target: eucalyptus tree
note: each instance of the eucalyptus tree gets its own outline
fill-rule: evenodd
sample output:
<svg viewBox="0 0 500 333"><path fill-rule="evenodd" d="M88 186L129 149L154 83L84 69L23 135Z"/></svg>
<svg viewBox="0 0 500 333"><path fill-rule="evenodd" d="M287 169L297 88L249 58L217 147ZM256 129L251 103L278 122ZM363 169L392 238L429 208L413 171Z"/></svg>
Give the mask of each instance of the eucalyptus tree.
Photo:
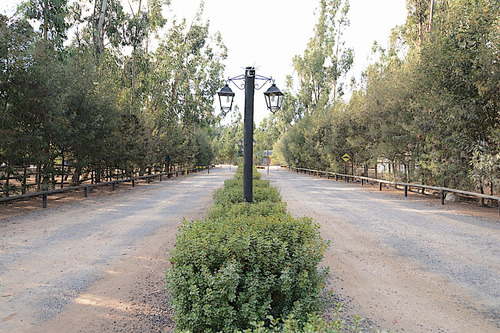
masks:
<svg viewBox="0 0 500 333"><path fill-rule="evenodd" d="M169 156L177 163L184 165L192 165L197 163L198 151L203 148L198 143L204 136L195 137L198 128L205 127L215 124L217 119L213 113L213 99L222 82L223 67L222 62L226 56L226 49L219 34L211 36L208 29L208 24L201 23L201 11L191 25L187 25L185 20L178 22L174 21L154 54L154 62L151 71L146 112L151 120L154 135L161 143L159 149L160 159Z"/></svg>
<svg viewBox="0 0 500 333"><path fill-rule="evenodd" d="M67 37L67 31L70 26L67 21L69 11L68 4L68 0L27 0L21 4L20 9L23 14L29 19L40 21L40 29L44 40L52 40L56 46L60 49L63 47L63 43Z"/></svg>
<svg viewBox="0 0 500 333"><path fill-rule="evenodd" d="M442 24L434 24L432 30L420 48L420 56L415 72L417 93L421 111L418 115L421 124L429 124L428 128L420 128L423 133L428 150L426 165L436 177L436 181L444 185L460 187L468 187L468 174L471 160L475 147L487 146L493 142L494 134L499 125L498 116L500 97L497 80L499 71L498 54L499 46L498 42L500 6L495 2L486 0L469 1L455 0L436 7L435 20L440 20Z"/></svg>
<svg viewBox="0 0 500 333"><path fill-rule="evenodd" d="M324 108L331 100L335 101L341 91L339 81L348 71L352 67L354 54L352 48L345 48L345 41L342 39L345 28L350 24L347 15L349 8L349 0L320 0L319 18L314 31L314 35L310 40L303 56L295 56L293 60L293 65L299 79L299 83L300 87L297 96L300 102L304 107L306 113L310 115L314 112L315 108Z"/></svg>

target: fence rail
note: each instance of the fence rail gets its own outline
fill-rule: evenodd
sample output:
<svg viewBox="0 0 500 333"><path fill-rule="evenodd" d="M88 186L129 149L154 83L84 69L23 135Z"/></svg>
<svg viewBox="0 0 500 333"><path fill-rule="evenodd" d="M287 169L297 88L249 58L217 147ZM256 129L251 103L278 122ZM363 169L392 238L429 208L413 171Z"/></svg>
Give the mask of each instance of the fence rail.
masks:
<svg viewBox="0 0 500 333"><path fill-rule="evenodd" d="M411 183L395 182L361 176L350 175L324 171L304 168L296 168L288 166L284 166L287 170L294 171L298 173L302 173L316 175L317 177L322 176L331 177L337 180L342 179L348 182L351 181L359 180L363 186L365 182L379 183L379 190L382 191L382 184L393 185L396 189L399 186L404 188L404 194L407 198L408 192L411 188L418 188L422 190L422 194L424 194L426 190L432 190L440 193L440 201L443 206L445 203L445 197L447 193L455 193L461 195L483 199L488 199L498 202L499 212L500 215L500 197L472 192L465 191L444 187L440 187L418 184Z"/></svg>
<svg viewBox="0 0 500 333"><path fill-rule="evenodd" d="M170 178L173 176L179 177L179 175L186 176L190 173L201 171L207 169L210 173L210 166L200 166L193 168L184 170L146 175L126 179L109 181L100 183L80 185L63 188L37 192L14 196L0 198L0 203L3 203L20 200L26 200L35 197L42 196L42 204L43 208L47 208L48 196L60 193L69 192L84 189L84 197L88 197L88 192L89 188L104 186L112 186L113 190L115 190L116 185L120 183L131 182L133 187L135 187L135 182L139 180L147 180L148 182L153 178L157 178L158 176L161 182L164 176Z"/></svg>

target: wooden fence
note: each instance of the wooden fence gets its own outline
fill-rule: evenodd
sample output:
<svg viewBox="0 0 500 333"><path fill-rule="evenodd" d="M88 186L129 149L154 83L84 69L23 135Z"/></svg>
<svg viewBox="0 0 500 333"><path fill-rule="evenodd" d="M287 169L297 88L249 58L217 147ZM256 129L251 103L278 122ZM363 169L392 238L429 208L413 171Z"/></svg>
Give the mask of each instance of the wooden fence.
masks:
<svg viewBox="0 0 500 333"><path fill-rule="evenodd" d="M439 193L441 204L445 205L445 198L447 193L453 193L464 196L475 197L481 199L488 199L498 203L499 213L500 215L500 197L465 191L443 187L439 187L419 184L409 183L395 182L372 178L361 176L350 175L304 168L297 168L286 166L282 166L287 169L294 172L315 175L318 177L325 176L328 178L334 178L338 181L339 179L344 180L347 182L352 181L360 181L362 186L366 182L379 183L379 190L382 191L383 184L391 186L403 188L405 197L409 196L407 192L413 188L419 189L423 195L426 190L433 191Z"/></svg>
<svg viewBox="0 0 500 333"><path fill-rule="evenodd" d="M201 171L207 169L209 173L210 166L197 166L197 167L180 171L166 172L142 176L119 180L115 180L106 182L74 186L64 188L49 190L14 196L0 198L0 203L12 202L13 201L29 199L35 197L42 197L42 204L43 208L47 207L48 196L61 193L79 190L84 190L84 197L88 197L89 189L91 188L103 186L111 186L114 191L117 184L131 182L133 187L135 187L136 182L140 180L145 180L149 183L151 179L158 178L161 182L164 177L170 178L174 176L179 177L179 175L187 176L190 173Z"/></svg>

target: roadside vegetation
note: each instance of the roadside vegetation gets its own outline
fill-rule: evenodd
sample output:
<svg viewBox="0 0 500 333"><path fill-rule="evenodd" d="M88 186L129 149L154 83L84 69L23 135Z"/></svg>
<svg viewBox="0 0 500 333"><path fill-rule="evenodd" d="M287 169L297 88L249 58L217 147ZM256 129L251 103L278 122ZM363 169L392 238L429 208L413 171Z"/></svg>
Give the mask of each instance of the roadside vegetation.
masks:
<svg viewBox="0 0 500 333"><path fill-rule="evenodd" d="M220 34L210 34L208 20L203 19L203 2L192 24L163 16L169 0L133 1L110 0L82 1L29 0L24 2L12 17L0 16L0 195L5 196L53 188L70 174L74 184L91 177L97 181L119 174L126 175L216 162L237 163L241 157L242 119L236 108L224 124L214 109L214 97L222 85L227 51ZM407 18L405 24L393 28L389 45L373 44L372 62L359 77L349 77L356 57L344 34L349 25L349 0L318 0L316 28L304 53L293 57L294 73L288 77L285 104L281 111L263 120L256 130L256 160L262 161L263 151L273 151L273 161L293 166L338 172L346 171L378 177L495 194L499 191L500 167L500 85L500 3L490 0L407 0ZM351 157L347 166L341 158L346 153Z"/></svg>
<svg viewBox="0 0 500 333"><path fill-rule="evenodd" d="M90 177L98 183L110 177L177 168L189 168L195 165L208 165L214 157L211 141L213 128L219 121L213 109L213 99L222 82L226 49L219 35L209 34L208 25L198 14L190 25L184 20L170 20L163 16L169 0L132 1L127 3L120 0L75 1L61 0L30 0L24 2L13 16L0 15L0 196L4 196L50 189L69 175L71 183L76 184Z"/></svg>

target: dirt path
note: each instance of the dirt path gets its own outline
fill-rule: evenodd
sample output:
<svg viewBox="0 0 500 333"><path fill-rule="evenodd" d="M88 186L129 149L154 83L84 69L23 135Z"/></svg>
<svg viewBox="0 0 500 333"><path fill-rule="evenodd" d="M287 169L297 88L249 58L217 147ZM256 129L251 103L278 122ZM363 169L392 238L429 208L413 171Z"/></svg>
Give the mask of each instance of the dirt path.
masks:
<svg viewBox="0 0 500 333"><path fill-rule="evenodd" d="M46 210L36 209L25 214L0 221L0 332L169 332L173 327L172 316L164 286L164 271L167 267L166 253L174 244L176 231L184 216L188 220L200 218L211 204L212 189L221 185L235 171L225 168L189 177L155 183L59 206L51 205ZM309 216L322 225L323 236L332 241L324 261L332 271L331 288L345 304L349 313L364 316L373 327L389 329L396 332L498 332L500 328L500 225L496 209L490 212L461 205L439 205L439 201L416 195L404 198L400 192L380 192L376 189L272 169L269 178L273 186L279 187L291 213L297 216Z"/></svg>
<svg viewBox="0 0 500 333"><path fill-rule="evenodd" d="M173 246L177 229L184 217L189 220L201 218L211 204L212 189L223 185L224 178L232 177L233 170L218 168L193 176L155 183L107 196L89 199L44 210L38 210L0 221L0 332L165 332L172 328L171 315L166 298L164 276L168 248Z"/></svg>
<svg viewBox="0 0 500 333"><path fill-rule="evenodd" d="M477 211L460 205L439 206L439 201L415 195L406 198L399 192L395 193L379 192L378 188L340 182L274 169L269 176L272 186L279 187L290 212L296 216L309 216L321 225L323 237L332 241L324 260L324 264L330 266L332 275L331 288L348 306L350 312L369 319L374 327L389 329L396 332L500 332L500 221L497 210L480 214L487 217L470 216L461 210Z"/></svg>

